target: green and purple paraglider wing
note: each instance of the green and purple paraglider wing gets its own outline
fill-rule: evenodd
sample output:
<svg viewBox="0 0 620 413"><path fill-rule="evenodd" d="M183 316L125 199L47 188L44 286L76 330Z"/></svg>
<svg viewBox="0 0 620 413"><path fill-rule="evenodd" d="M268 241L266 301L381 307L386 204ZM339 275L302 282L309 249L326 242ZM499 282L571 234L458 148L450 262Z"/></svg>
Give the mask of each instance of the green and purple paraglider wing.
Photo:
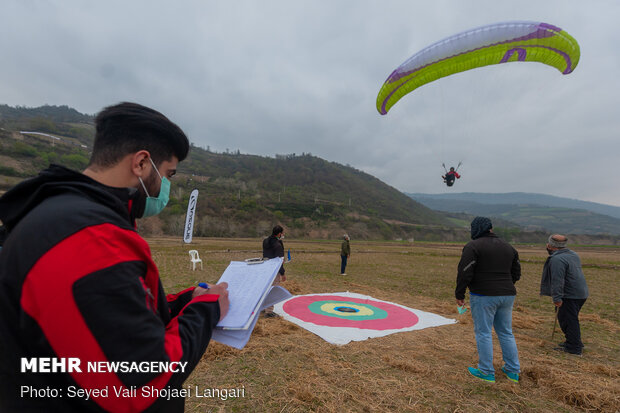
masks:
<svg viewBox="0 0 620 413"><path fill-rule="evenodd" d="M393 105L405 95L425 84L453 74L484 66L517 61L538 62L557 68L563 74L570 74L577 66L580 56L580 50L577 41L566 32L555 26L546 23L515 21L494 24L480 27L454 35L428 46L415 54L393 71L383 85L377 97L377 109L382 115L386 114Z"/></svg>

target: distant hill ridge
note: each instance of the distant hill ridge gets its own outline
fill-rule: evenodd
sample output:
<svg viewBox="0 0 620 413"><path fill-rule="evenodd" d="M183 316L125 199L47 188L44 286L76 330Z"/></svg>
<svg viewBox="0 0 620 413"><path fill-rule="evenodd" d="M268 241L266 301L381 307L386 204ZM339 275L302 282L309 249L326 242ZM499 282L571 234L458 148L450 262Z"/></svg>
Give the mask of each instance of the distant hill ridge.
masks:
<svg viewBox="0 0 620 413"><path fill-rule="evenodd" d="M591 234L620 234L620 207L542 194L516 192L503 194L471 193L432 194L413 193L408 195L419 202L434 210L456 213L466 213L476 215L484 215L500 217L515 223L527 230L549 230L561 232Z"/></svg>
<svg viewBox="0 0 620 413"><path fill-rule="evenodd" d="M465 192L463 193L436 194L411 193L407 194L413 198L420 197L440 199L449 199L465 201L470 201L482 204L523 204L576 209L582 209L620 219L620 207L604 204L543 194L519 192L501 193L479 193Z"/></svg>
<svg viewBox="0 0 620 413"><path fill-rule="evenodd" d="M160 215L140 221L140 231L147 235L181 235L189 193L194 187L200 190L195 227L195 236L254 237L267 235L275 223L284 224L290 236L306 238L336 238L347 232L355 239L374 239L446 241L467 241L470 215L441 213L433 210L432 201L445 207L446 201L468 203L472 214L478 214L480 194L469 194L475 201L424 198L424 205L374 177L354 168L327 161L310 154L289 154L270 157L232 153L216 153L193 145L189 157L180 165L178 177L174 181L169 205ZM46 106L35 108L0 106L0 192L11 187L23 179L35 175L50 163L60 163L77 170L83 169L87 163L94 136L93 116L82 114L67 106ZM536 232L523 232L524 229L535 231L548 227L550 222L560 222L564 227L590 234L618 233L612 218L604 216L584 216L583 212L562 208L540 211L512 207L508 210L498 210L495 222L499 231L503 226L505 235L514 240L540 239ZM60 140L36 134L24 135L20 131L41 132L57 136ZM522 204L536 202L529 198L516 201ZM617 244L620 237L602 241ZM499 194L485 194L491 199ZM597 242L591 237L584 242ZM485 208L502 207L489 204ZM465 212L459 206L457 212ZM487 210L485 214L496 214Z"/></svg>
<svg viewBox="0 0 620 413"><path fill-rule="evenodd" d="M21 107L13 107L6 105L0 105L0 126L6 131L30 131L62 136L71 138L71 142L91 147L94 136L94 116L82 114L74 109L67 106L55 106L47 105L35 108Z"/></svg>
<svg viewBox="0 0 620 413"><path fill-rule="evenodd" d="M0 104L0 120L7 119L18 120L38 118L48 118L56 122L78 122L93 123L93 116L80 113L76 110L65 105L60 106L50 105L46 105L32 108L23 106L12 107L5 104Z"/></svg>
<svg viewBox="0 0 620 413"><path fill-rule="evenodd" d="M287 227L289 233L301 237L326 238L341 237L344 231L358 239L420 239L441 240L446 235L448 239L462 238L466 233L441 215L416 202L401 192L372 176L354 168L327 161L310 154L289 154L270 157L232 153L216 153L193 145L188 158L180 164L178 177L174 178L170 201L167 208L157 217L141 220L142 232L148 234L181 234L188 195L194 187L200 189L195 226L195 236L262 236L269 233L274 224L280 222ZM80 171L87 163L94 136L93 117L80 114L69 107L16 108L0 105L0 189L7 189L20 180L34 175L51 162L63 164ZM62 137L58 140L36 134L26 135L19 131L43 132ZM73 144L75 139L88 148Z"/></svg>

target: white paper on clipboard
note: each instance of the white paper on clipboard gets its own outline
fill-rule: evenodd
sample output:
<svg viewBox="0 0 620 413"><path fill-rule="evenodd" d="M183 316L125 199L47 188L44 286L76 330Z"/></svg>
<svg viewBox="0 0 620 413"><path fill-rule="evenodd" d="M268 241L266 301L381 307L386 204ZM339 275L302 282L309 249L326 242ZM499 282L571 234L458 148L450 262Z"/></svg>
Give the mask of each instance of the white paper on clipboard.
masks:
<svg viewBox="0 0 620 413"><path fill-rule="evenodd" d="M249 320L249 328L243 330L239 329L226 329L216 328L211 335L213 340L237 349L243 349L248 342L259 317L255 316ZM269 289L269 293L262 304L259 308L262 310L278 303L292 297L291 293L285 289L279 286L274 286Z"/></svg>
<svg viewBox="0 0 620 413"><path fill-rule="evenodd" d="M245 262L236 261L232 261L222 275L218 283L224 282L228 282L228 289L230 306L227 315L217 324L216 328L227 329L239 329L244 330L249 328L252 324L253 320L261 309L261 305L266 297L282 263L282 258L275 258L264 261L260 264L251 265Z"/></svg>

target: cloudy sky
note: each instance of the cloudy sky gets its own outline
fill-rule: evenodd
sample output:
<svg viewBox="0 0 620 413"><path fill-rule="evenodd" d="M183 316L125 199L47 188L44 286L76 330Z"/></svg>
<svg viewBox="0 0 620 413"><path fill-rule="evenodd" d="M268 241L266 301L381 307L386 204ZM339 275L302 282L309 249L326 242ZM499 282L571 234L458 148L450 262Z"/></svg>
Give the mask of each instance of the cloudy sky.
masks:
<svg viewBox="0 0 620 413"><path fill-rule="evenodd" d="M159 1L3 0L0 7L4 22L0 26L0 103L30 106L67 105L85 113L95 113L107 105L123 101L135 101L162 111L186 131L194 144L220 152L226 149L267 156L306 152L362 170L405 192L443 193L448 190L441 182L442 167L462 162L462 177L450 192L536 192L620 206L620 187L617 174L620 151L620 54L620 1L545 0L499 1L494 0L376 1L353 0ZM509 20L543 21L561 27L579 41L582 57L574 73L564 76L554 68L537 63L509 63L461 73L421 87L397 103L386 116L379 115L375 107L377 93L390 72L417 51L442 38L478 26Z"/></svg>

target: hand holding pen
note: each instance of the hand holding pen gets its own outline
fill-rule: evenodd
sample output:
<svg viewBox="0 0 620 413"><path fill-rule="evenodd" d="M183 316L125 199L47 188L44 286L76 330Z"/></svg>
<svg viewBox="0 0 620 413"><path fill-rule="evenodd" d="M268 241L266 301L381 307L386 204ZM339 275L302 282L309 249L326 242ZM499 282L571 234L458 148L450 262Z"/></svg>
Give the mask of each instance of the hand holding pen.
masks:
<svg viewBox="0 0 620 413"><path fill-rule="evenodd" d="M229 308L228 287L228 283L224 282L214 285L208 285L207 283L201 282L193 291L192 298L202 295L206 294L210 294L219 295L218 301L220 309L220 321L227 313Z"/></svg>

